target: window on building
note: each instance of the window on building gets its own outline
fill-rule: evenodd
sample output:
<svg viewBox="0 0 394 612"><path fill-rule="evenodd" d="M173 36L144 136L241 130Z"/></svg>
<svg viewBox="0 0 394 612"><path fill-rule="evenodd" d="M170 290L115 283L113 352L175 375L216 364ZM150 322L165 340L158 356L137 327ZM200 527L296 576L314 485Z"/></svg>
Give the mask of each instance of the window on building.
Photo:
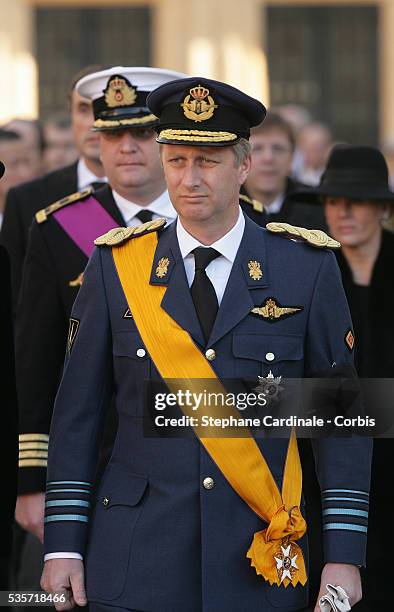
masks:
<svg viewBox="0 0 394 612"><path fill-rule="evenodd" d="M358 144L376 144L378 137L378 63L377 40L378 16L376 7L366 6L327 6L311 7L293 6L268 7L268 54L271 89L271 105L294 103L305 106L312 114L314 118L325 122L332 128L336 139Z"/></svg>
<svg viewBox="0 0 394 612"><path fill-rule="evenodd" d="M44 118L64 110L67 92L71 79L82 68L90 64L117 65L150 65L150 8L138 7L115 7L108 8L36 8L36 48L39 71L39 101L40 117Z"/></svg>

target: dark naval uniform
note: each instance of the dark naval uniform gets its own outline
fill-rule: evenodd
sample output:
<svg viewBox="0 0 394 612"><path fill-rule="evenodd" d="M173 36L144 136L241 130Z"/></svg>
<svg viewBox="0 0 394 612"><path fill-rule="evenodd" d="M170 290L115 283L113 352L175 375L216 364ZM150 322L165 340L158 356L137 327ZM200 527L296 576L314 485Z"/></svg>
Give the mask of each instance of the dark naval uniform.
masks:
<svg viewBox="0 0 394 612"><path fill-rule="evenodd" d="M45 490L47 444L53 404L61 375L67 337L68 321L73 304L81 284L88 258L60 225L53 215L49 214L44 222L33 221L26 258L16 323L16 355L18 394L20 406L20 449L21 453L18 490L20 494ZM114 220L114 226L124 221L108 186L104 186L93 195ZM72 207L88 198L91 192L88 188L82 201L78 193L62 200L64 206Z"/></svg>
<svg viewBox="0 0 394 612"><path fill-rule="evenodd" d="M11 528L14 516L17 479L17 419L18 421L15 379L13 341L13 325L11 303L11 290L9 258L4 248L0 246L0 275L2 286L2 298L0 304L0 369L2 396L1 423L2 433L2 442L0 446L0 464L2 468L3 481L2 492L2 501L0 509L0 589L5 591L8 587L8 559L11 549Z"/></svg>
<svg viewBox="0 0 394 612"><path fill-rule="evenodd" d="M301 610L307 603L307 587L270 587L253 569L245 555L253 533L265 525L233 489L197 439L144 438L142 423L144 396L143 379L160 377L132 318L124 316L128 306L108 245L95 250L86 270L85 279L73 309L65 368L55 407L50 436L45 527L45 553L65 551L80 553L85 559L88 601L121 608L166 612L238 612L242 610ZM174 223L160 234L152 265L151 283L167 287L161 308L188 333L202 354L208 356L218 377L255 378L268 375L270 371L285 378L311 376L353 364L353 355L344 339L351 322L334 253L278 237L246 219L244 233L210 337L206 343L192 301ZM325 511L323 517L326 561L362 565L365 559L366 533L371 447L370 440L355 437L344 439L320 439L313 444ZM91 494L103 416L113 393L119 417L118 436L96 497ZM258 439L258 445L279 487L283 476L287 439ZM263 305L269 297L282 305L299 307L291 316L271 320L251 313L252 308ZM159 279L156 266L164 258L171 262L167 273ZM249 264L256 261L263 274L252 277ZM299 542L307 559L305 536Z"/></svg>
<svg viewBox="0 0 394 612"><path fill-rule="evenodd" d="M301 189L303 185L289 178L287 178L286 187L283 204L279 212L271 214L264 210L264 206L260 202L250 198L244 185L241 187L241 194L246 198L241 202L241 206L245 213L252 218L254 222L261 226L265 227L268 222L283 222L311 229L319 229L326 230L326 226L323 208L317 205L310 205L290 200L289 196L294 192Z"/></svg>
<svg viewBox="0 0 394 612"><path fill-rule="evenodd" d="M7 250L10 257L13 300L13 307L15 312L22 276L23 264L27 247L29 230L35 214L39 210L47 206L63 197L76 192L78 188L77 183L77 162L71 165L50 173L44 176L10 189L7 196L3 222L0 236L0 240Z"/></svg>

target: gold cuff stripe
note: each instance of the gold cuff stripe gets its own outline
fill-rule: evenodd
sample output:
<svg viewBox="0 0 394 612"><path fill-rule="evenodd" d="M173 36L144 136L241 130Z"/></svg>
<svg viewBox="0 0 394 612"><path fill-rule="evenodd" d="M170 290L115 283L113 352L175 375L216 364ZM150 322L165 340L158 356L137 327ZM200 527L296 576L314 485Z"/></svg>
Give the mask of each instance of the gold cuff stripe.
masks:
<svg viewBox="0 0 394 612"><path fill-rule="evenodd" d="M44 459L21 459L23 460L19 460L19 466L20 468L27 467L42 467L46 468L47 466L47 461Z"/></svg>
<svg viewBox="0 0 394 612"><path fill-rule="evenodd" d="M201 142L225 142L234 140L238 138L237 134L226 132L207 131L199 130L166 129L161 131L158 138L164 138L170 140L179 140Z"/></svg>
<svg viewBox="0 0 394 612"><path fill-rule="evenodd" d="M25 434L19 434L19 442L32 441L41 441L48 442L49 440L49 434L37 433L27 433Z"/></svg>
<svg viewBox="0 0 394 612"><path fill-rule="evenodd" d="M114 127L140 125L142 125L153 121L157 121L158 119L155 115L151 114L138 118L133 118L114 120L108 120L98 119L93 123L93 127L96 128L109 127L107 128Z"/></svg>
<svg viewBox="0 0 394 612"><path fill-rule="evenodd" d="M20 451L27 450L48 450L48 442L22 442L20 443L19 444L19 449Z"/></svg>
<svg viewBox="0 0 394 612"><path fill-rule="evenodd" d="M36 450L38 451L30 450L28 451L20 451L19 454L19 459L38 458L47 458L48 454L48 450L44 451Z"/></svg>

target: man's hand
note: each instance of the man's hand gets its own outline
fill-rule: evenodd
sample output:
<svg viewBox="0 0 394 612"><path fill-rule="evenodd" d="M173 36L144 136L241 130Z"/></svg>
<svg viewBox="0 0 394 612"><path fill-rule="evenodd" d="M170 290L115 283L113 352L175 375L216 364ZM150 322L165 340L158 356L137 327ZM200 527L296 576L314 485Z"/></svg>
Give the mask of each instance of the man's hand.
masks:
<svg viewBox="0 0 394 612"><path fill-rule="evenodd" d="M45 493L41 492L36 492L18 496L17 499L15 513L15 519L22 528L38 537L41 542L43 542Z"/></svg>
<svg viewBox="0 0 394 612"><path fill-rule="evenodd" d="M75 559L51 559L45 562L43 573L41 579L41 588L48 593L64 593L66 597L66 602L56 602L55 605L56 610L60 611L72 609L75 605L80 606L85 606L87 602L86 594L84 584L84 567L82 561Z"/></svg>
<svg viewBox="0 0 394 612"><path fill-rule="evenodd" d="M328 583L336 586L341 586L346 592L349 597L350 606L352 607L362 599L362 591L360 574L359 570L355 565L335 563L327 563L323 569L321 579L320 590L314 610L314 612L320 612L320 607L319 603L320 599L326 592L326 586Z"/></svg>

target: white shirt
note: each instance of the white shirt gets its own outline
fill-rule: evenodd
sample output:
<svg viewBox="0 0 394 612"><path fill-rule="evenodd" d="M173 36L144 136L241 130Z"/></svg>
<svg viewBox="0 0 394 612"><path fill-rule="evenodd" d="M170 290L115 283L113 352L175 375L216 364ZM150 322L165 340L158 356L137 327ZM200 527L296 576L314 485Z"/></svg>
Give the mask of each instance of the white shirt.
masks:
<svg viewBox="0 0 394 612"><path fill-rule="evenodd" d="M107 177L98 177L88 168L84 159L80 158L77 165L77 182L78 190L80 191L86 188L95 182L106 182L108 181Z"/></svg>
<svg viewBox="0 0 394 612"><path fill-rule="evenodd" d="M206 274L213 284L220 306L236 255L242 239L245 225L245 218L240 208L238 219L234 227L226 234L221 238L209 246L219 252L221 255L212 261L206 268ZM195 273L195 263L194 256L192 252L196 247L207 247L207 245L203 245L186 231L178 218L176 230L179 246L183 259L188 283L190 288L193 281Z"/></svg>
<svg viewBox="0 0 394 612"><path fill-rule="evenodd" d="M268 215L272 214L276 214L279 213L282 207L285 198L285 194L284 193L280 193L272 202L268 204L264 204L264 210Z"/></svg>
<svg viewBox="0 0 394 612"><path fill-rule="evenodd" d="M112 190L113 197L125 221L127 226L143 225L139 219L134 216L142 210L150 210L153 214L153 220L162 217L166 218L168 223L174 222L177 214L170 200L168 191L166 190L146 207L141 206L126 199L115 191Z"/></svg>
<svg viewBox="0 0 394 612"><path fill-rule="evenodd" d="M213 285L217 294L218 302L220 305L230 275L233 264L243 236L245 224L245 218L240 208L238 219L234 227L226 234L221 238L209 246L218 251L221 255L211 262L206 268L206 273ZM176 229L179 246L183 259L189 288L194 280L195 268L194 256L192 252L196 247L203 247L207 248L207 245L203 245L186 231L178 218ZM77 559L82 560L82 556L78 553L68 552L47 553L44 557L44 561L57 558ZM113 193L115 201L119 205L114 193Z"/></svg>

